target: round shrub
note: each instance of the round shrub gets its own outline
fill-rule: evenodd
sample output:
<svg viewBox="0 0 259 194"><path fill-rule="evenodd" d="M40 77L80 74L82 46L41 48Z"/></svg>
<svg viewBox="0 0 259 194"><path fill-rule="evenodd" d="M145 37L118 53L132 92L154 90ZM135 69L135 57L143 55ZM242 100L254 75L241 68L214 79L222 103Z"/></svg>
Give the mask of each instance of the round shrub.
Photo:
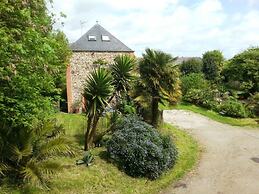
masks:
<svg viewBox="0 0 259 194"><path fill-rule="evenodd" d="M200 106L206 108L211 109L215 109L216 105L217 107L217 103L214 99L214 95L213 91L207 90L196 89L192 89L188 91L183 98L184 101L187 102Z"/></svg>
<svg viewBox="0 0 259 194"><path fill-rule="evenodd" d="M136 116L127 116L117 128L117 131L113 134L111 139L107 145L107 150L110 158L121 168L129 175L135 177L146 177L150 179L155 179L159 177L164 171L172 167L175 163L178 154L177 150L170 137L162 135L154 128L150 125L144 122L139 120Z"/></svg>
<svg viewBox="0 0 259 194"><path fill-rule="evenodd" d="M243 104L235 99L231 98L221 104L218 109L219 109L219 112L224 115L237 118L244 118L248 117L248 112Z"/></svg>
<svg viewBox="0 0 259 194"><path fill-rule="evenodd" d="M181 84L182 94L184 95L189 91L193 89L205 90L207 91L210 87L210 86L207 80L205 79L203 74L197 73L193 73L186 75L181 78Z"/></svg>
<svg viewBox="0 0 259 194"><path fill-rule="evenodd" d="M197 58L192 58L186 61L183 61L181 65L180 66L180 70L182 74L182 75L186 75L192 73L202 73L202 67L203 65L201 59Z"/></svg>

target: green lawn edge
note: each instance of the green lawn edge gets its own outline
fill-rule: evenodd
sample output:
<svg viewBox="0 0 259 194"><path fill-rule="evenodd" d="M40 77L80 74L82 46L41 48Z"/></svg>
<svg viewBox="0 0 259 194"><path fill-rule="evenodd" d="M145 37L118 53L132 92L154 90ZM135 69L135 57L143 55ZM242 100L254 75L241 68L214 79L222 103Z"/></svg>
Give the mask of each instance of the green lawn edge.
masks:
<svg viewBox="0 0 259 194"><path fill-rule="evenodd" d="M88 168L84 166L76 166L75 162L77 158L60 158L60 162L67 167L59 173L51 180L52 184L52 188L48 193L62 194L71 193L84 194L82 193L93 194L113 193L124 194L153 194L158 193L174 183L195 167L199 159L200 152L200 148L196 140L190 135L188 133L173 126L165 123L159 130L163 133L171 135L179 151L179 156L175 166L171 169L162 175L159 179L152 181L142 178L133 178L120 171L117 167L102 158L105 152L105 148L97 148L92 151L95 157L94 164ZM83 116L79 115L73 115L64 114L58 115L58 119L63 123L64 123L69 135L78 135L77 133L82 130L79 123L84 126ZM0 187L0 193L46 193L46 190L42 190L35 188L30 188L20 189L12 187ZM76 126L72 127L73 120L77 120Z"/></svg>
<svg viewBox="0 0 259 194"><path fill-rule="evenodd" d="M257 128L259 127L259 123L257 122L259 119L259 118L234 118L220 115L220 114L214 111L203 108L192 104L186 103L181 103L174 106L165 105L160 107L164 110L169 109L167 110L173 109L182 110L186 110L194 112L200 114L218 122L231 125L234 126L248 127Z"/></svg>

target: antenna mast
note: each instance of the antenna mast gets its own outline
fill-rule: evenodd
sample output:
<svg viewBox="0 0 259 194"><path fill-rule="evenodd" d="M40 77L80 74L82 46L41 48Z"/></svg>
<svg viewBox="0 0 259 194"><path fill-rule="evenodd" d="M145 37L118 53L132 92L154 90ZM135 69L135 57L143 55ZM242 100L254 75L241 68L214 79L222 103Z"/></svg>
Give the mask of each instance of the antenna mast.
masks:
<svg viewBox="0 0 259 194"><path fill-rule="evenodd" d="M80 24L81 32L81 36L82 36L84 24L88 23L86 22L88 21L84 21L80 20Z"/></svg>

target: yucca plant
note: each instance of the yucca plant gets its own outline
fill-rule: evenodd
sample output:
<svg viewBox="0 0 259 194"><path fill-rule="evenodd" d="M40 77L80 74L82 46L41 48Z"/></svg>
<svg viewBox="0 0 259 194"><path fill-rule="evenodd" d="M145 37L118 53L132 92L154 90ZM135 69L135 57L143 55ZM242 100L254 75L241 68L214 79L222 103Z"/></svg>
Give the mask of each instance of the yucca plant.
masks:
<svg viewBox="0 0 259 194"><path fill-rule="evenodd" d="M99 67L99 68L92 72L88 77L85 84L83 96L84 96L86 102L85 106L86 110L87 122L87 128L85 134L85 143L84 150L87 150L92 146L94 138L96 134L96 130L99 119L108 103L108 99L109 99L111 95L113 90L112 83L113 80L111 75L106 69Z"/></svg>
<svg viewBox="0 0 259 194"><path fill-rule="evenodd" d="M61 164L55 159L60 156L72 156L76 153L72 141L64 135L64 129L61 125L57 125L55 120L42 121L42 122L32 129L23 128L10 130L5 128L1 128L0 133L1 140L0 149L0 176L8 178L11 180L24 184L25 183L31 184L35 186L39 186L48 187L50 175L51 175L61 168Z"/></svg>
<svg viewBox="0 0 259 194"><path fill-rule="evenodd" d="M115 92L120 92L124 91L125 92L128 90L130 81L132 80L133 76L132 77L132 72L136 64L136 60L133 56L127 55L119 55L114 59L114 63L112 64L111 68L113 79L113 84L115 88Z"/></svg>

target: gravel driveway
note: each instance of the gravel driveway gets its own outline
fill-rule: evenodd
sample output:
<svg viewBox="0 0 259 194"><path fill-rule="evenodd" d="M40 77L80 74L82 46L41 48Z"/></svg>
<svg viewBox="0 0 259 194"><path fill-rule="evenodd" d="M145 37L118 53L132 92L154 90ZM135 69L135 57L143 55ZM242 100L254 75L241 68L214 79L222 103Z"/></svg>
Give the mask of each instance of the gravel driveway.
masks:
<svg viewBox="0 0 259 194"><path fill-rule="evenodd" d="M202 155L198 167L185 178L167 189L162 193L167 194L172 193L183 194L259 194L259 129L252 129L240 127L235 127L217 122L198 114L187 111L179 110L164 111L164 118L165 122L171 123L189 132L199 141L203 149Z"/></svg>

